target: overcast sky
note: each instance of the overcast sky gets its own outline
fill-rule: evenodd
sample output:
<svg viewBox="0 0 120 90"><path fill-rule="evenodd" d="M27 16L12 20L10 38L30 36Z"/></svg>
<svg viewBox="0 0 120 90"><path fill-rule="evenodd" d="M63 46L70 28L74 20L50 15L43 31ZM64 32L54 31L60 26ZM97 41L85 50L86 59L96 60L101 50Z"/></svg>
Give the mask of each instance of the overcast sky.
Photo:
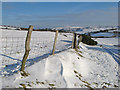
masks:
<svg viewBox="0 0 120 90"><path fill-rule="evenodd" d="M118 3L116 2L73 2L57 2L59 3L51 2L3 2L2 7L2 19L3 19L2 23L6 25L11 25L20 26L22 25L27 26L30 24L31 24L37 27L44 27L69 26L106 26L113 26L118 24Z"/></svg>

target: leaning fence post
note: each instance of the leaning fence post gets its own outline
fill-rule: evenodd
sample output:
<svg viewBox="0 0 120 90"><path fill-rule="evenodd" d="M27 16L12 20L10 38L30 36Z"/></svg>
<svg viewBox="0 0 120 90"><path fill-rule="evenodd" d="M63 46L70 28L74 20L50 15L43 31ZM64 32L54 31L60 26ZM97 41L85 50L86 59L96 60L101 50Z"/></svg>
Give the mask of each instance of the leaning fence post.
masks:
<svg viewBox="0 0 120 90"><path fill-rule="evenodd" d="M25 43L25 53L22 61L21 70L23 73L23 75L25 75L25 71L24 70L26 61L29 54L30 48L30 43L31 35L33 30L33 26L31 25L30 24L28 31Z"/></svg>
<svg viewBox="0 0 120 90"><path fill-rule="evenodd" d="M53 56L55 51L56 45L58 34L58 30L56 30L56 32L54 42L52 54Z"/></svg>
<svg viewBox="0 0 120 90"><path fill-rule="evenodd" d="M76 39L77 35L76 33L73 33L73 39L72 44L72 48L75 49L77 48L77 37Z"/></svg>

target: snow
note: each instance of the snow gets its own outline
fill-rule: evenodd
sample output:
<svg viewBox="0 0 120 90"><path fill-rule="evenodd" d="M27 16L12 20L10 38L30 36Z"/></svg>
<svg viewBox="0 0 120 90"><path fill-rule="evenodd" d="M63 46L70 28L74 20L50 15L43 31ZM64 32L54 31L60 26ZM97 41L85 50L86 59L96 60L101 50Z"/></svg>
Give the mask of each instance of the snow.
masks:
<svg viewBox="0 0 120 90"><path fill-rule="evenodd" d="M2 75L6 75L6 74L8 75L18 70L19 68L20 70L21 61L23 57L25 50L24 51L25 45L25 39L27 38L25 38L27 34L27 31L11 30L2 30L2 53L0 53L1 56L2 54L3 60L2 67L4 68L0 73ZM31 50L30 49L30 54L26 63L26 66L29 66L40 60L38 59L42 59L49 56L51 54L53 46L54 39L55 33L53 32L39 32L33 31L32 34L31 42L30 46ZM63 34L59 34L56 45L56 52L54 53L57 53L70 47L71 47L71 43L73 42L69 41L73 39L72 38L71 36L68 37L69 34L66 34L67 37L64 36L64 32ZM9 71L9 68L11 68L11 71ZM7 68L6 66L7 64Z"/></svg>
<svg viewBox="0 0 120 90"><path fill-rule="evenodd" d="M86 88L86 84L93 88L95 87L100 88L104 86L104 85L106 86L111 88L115 86L114 85L118 86L117 69L118 71L117 64L114 60L109 54L105 53L101 54L101 52L97 51L96 51L92 54L90 54L94 51L90 50L86 55L84 52L85 56L83 57L81 57L76 54L74 50L70 49L70 50L65 51L55 55L56 56L51 56L38 62L31 66L25 69L30 74L28 77L24 78L21 77L19 73L12 76L6 77L8 78L3 77L3 87L9 85L9 87L20 87L21 82L22 83L26 85L26 87L29 87L28 83L30 84L32 88L45 88L45 87L49 88L53 87L62 88ZM106 85L105 85L104 81L105 82L111 85L109 87L106 83ZM13 81L13 83L7 82L8 80ZM49 85L53 84L53 86L51 86ZM95 57L96 55L97 57L97 58ZM104 57L102 56L105 55ZM80 77L81 79L78 78ZM41 83L43 82L44 84ZM85 81L87 82L84 82Z"/></svg>
<svg viewBox="0 0 120 90"><path fill-rule="evenodd" d="M91 36L95 37L98 36L111 37L115 35L112 33L107 33L109 32L105 33L101 32L101 33L92 34Z"/></svg>
<svg viewBox="0 0 120 90"><path fill-rule="evenodd" d="M80 47L77 51L73 49L66 49L70 47L71 47L72 38L72 34L64 34L68 37L63 36L65 35L63 34L59 34L57 42L56 53L54 56L49 54L50 51L51 53L53 43L50 42L54 42L54 37L55 33L51 32L32 32L32 37L40 38L41 42L45 41L44 45L42 46L46 45L49 47L44 51L40 52L39 50L35 50L37 55L37 53L42 56L43 55L47 52L48 56L44 58L39 58L31 60L29 58L27 61L25 70L29 75L26 77L21 76L20 71L19 71L21 63L22 57L24 53L22 52L19 54L14 54L14 57L18 59L20 58L20 61L16 60L9 59L8 61L12 61L5 66L6 64L5 62L0 69L0 73L2 77L2 88L16 88L23 87L23 85L28 88L103 88L101 87L115 88L119 86L118 83L118 79L120 78L118 70L119 64L118 66L119 59L118 55L119 57L118 47L116 47L118 44L118 38L96 38L98 39L92 38L99 42L97 46L91 46L80 43L79 46ZM2 33L2 37L11 37L11 35L13 35L12 37L20 37L25 38L25 37L27 33L26 31L8 30L2 30L3 34ZM35 57L33 53L31 51L31 57ZM18 42L22 44L24 42ZM2 39L5 44L4 40L6 39ZM24 49L24 46L21 47ZM51 43L52 44L47 44L50 43ZM38 46L37 49L39 48Z"/></svg>
<svg viewBox="0 0 120 90"><path fill-rule="evenodd" d="M0 30L2 28L1 24L0 26Z"/></svg>
<svg viewBox="0 0 120 90"><path fill-rule="evenodd" d="M94 29L88 29L90 28L87 29L83 28L85 29L80 29L80 32L79 30L75 33L82 34L89 33L92 32L98 31L102 30L98 28Z"/></svg>
<svg viewBox="0 0 120 90"><path fill-rule="evenodd" d="M99 43L100 44L101 44L103 49L107 51L112 57L113 55L113 57L120 65L120 55L119 57L120 53L120 49L118 39L119 41L119 37L117 38L104 38L104 40L103 40L99 38L97 38L97 40Z"/></svg>

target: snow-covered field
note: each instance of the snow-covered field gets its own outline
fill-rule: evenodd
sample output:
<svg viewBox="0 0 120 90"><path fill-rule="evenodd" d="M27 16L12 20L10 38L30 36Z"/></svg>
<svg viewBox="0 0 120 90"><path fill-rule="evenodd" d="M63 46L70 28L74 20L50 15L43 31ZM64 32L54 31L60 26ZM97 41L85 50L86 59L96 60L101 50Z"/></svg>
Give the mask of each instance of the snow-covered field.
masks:
<svg viewBox="0 0 120 90"><path fill-rule="evenodd" d="M114 33L110 33L106 32L108 33L102 32L100 33L93 34L90 36L95 37L102 36L106 37L110 37L114 36Z"/></svg>
<svg viewBox="0 0 120 90"><path fill-rule="evenodd" d="M102 30L104 30L115 29L117 27L111 28L113 27L107 28L101 28L95 27L97 28L83 28L79 30L78 29L76 33L85 34L85 33L96 32ZM113 31L115 30L111 30ZM117 29L116 31L118 31Z"/></svg>
<svg viewBox="0 0 120 90"><path fill-rule="evenodd" d="M107 88L105 87L112 88L116 88L119 86L118 83L118 78L120 78L118 70L119 57L119 53L118 51L119 47L118 42L118 38L100 38L94 39L99 42L97 46L91 46L80 43L79 46L80 47L77 51L73 49L64 50L66 49L70 47L71 47L72 38L72 34L59 34L57 42L56 52L55 56L50 55L52 49L54 38L54 34L56 33L50 32L34 32L32 33L32 37L39 37L44 51L39 51L40 46L35 49L31 50L31 54L27 61L25 71L30 74L26 77L21 76L20 72L19 71L23 54L24 54L24 43L25 37L27 32L25 31L6 30L2 30L2 37L24 37L21 42L18 42L23 45L19 48L21 52L14 54L10 54L14 56L8 57L10 56L3 55L4 53L0 54L3 57L2 62L4 58L7 61L1 64L3 64L0 68L0 74L2 77L2 87L5 88L19 88L23 87L32 88L103 88L101 87ZM3 47L6 40L4 38L3 40ZM34 45L32 47L32 42L35 42L32 39L31 44L31 49ZM42 57L36 58L39 56L45 57L45 58L40 58ZM7 47L12 46L9 43ZM36 45L38 44L36 44L38 40L36 40L35 45ZM47 45L46 50L44 46ZM18 49L13 50L17 52ZM33 51L37 53L33 54ZM2 47L3 51L5 50ZM46 53L47 53L47 57L46 57ZM34 56L37 54L38 56ZM33 59L30 58L33 57Z"/></svg>
<svg viewBox="0 0 120 90"><path fill-rule="evenodd" d="M14 73L16 70L17 72L19 68L20 70L21 61L23 57L25 50L25 39L27 38L25 38L27 34L27 31L8 30L2 30L2 53L0 53L0 54L2 57L2 66L3 70L0 73L0 75L10 75ZM44 58L49 56L50 54L51 56L53 46L55 33L53 32L39 32L33 31L32 34L31 38L30 49L31 49L30 52L28 59L26 63L26 66L29 66L34 64L34 63L39 61ZM70 47L71 47L71 43L72 37L70 36L68 37L69 33L68 35L67 33L65 37L64 34L59 34L58 39L57 37L56 52L54 53L57 53L66 49ZM11 67L11 72L10 70Z"/></svg>

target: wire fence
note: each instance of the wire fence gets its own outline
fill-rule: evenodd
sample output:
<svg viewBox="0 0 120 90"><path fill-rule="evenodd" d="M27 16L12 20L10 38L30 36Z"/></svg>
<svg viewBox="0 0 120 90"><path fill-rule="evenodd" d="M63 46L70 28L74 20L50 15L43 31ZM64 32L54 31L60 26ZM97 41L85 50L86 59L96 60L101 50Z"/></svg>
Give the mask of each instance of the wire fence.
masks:
<svg viewBox="0 0 120 90"><path fill-rule="evenodd" d="M26 37L24 36L25 37L20 37L4 36L6 37L2 37L2 54L1 52L2 60L2 64L3 66L17 63L22 61L24 53L25 53L25 43ZM26 65L30 65L50 55L51 55L53 47L54 39L55 38L48 35L43 36L45 37L39 35L38 37L31 37L30 47L31 51L30 49L30 55L29 53L28 59L26 63ZM72 43L72 38L71 34L61 33L59 33L57 40L55 53L57 53L67 49L71 47ZM53 31L52 33L54 33Z"/></svg>

